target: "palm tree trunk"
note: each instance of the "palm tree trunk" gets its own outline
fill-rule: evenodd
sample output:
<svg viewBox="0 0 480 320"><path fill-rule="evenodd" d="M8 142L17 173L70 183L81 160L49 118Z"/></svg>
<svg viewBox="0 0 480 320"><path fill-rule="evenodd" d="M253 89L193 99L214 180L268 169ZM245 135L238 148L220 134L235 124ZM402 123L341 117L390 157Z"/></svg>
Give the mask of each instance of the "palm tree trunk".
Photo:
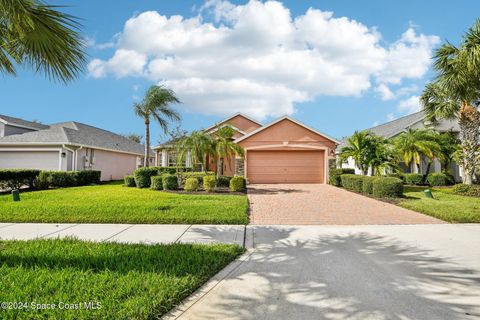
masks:
<svg viewBox="0 0 480 320"><path fill-rule="evenodd" d="M223 171L224 159L223 157L220 157L217 165L217 177L221 176L222 174L223 176Z"/></svg>
<svg viewBox="0 0 480 320"><path fill-rule="evenodd" d="M145 146L144 163L144 167L148 167L149 165L149 158L150 140L150 133L149 126L150 122L148 118L146 119L145 120Z"/></svg>
<svg viewBox="0 0 480 320"><path fill-rule="evenodd" d="M463 179L463 183L471 185L473 182L473 176L478 163L477 154L480 143L479 139L480 117L480 112L474 107L465 102L461 107L459 116L460 136L463 160L463 168L464 172Z"/></svg>

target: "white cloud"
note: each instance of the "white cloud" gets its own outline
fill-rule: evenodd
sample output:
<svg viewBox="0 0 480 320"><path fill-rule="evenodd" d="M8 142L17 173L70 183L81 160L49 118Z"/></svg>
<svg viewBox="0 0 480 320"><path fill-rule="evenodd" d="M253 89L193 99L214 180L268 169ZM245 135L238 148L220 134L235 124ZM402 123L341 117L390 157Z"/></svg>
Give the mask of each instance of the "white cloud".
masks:
<svg viewBox="0 0 480 320"><path fill-rule="evenodd" d="M416 95L412 96L407 99L400 101L400 102L397 109L401 112L408 114L409 114L420 111L421 109L420 101L420 97Z"/></svg>
<svg viewBox="0 0 480 320"><path fill-rule="evenodd" d="M388 86L382 83L378 85L377 85L375 89L376 92L380 94L381 99L385 101L394 99L395 97L395 95Z"/></svg>
<svg viewBox="0 0 480 320"><path fill-rule="evenodd" d="M396 117L393 113L389 113L388 115L387 113L387 121L392 121L396 119Z"/></svg>
<svg viewBox="0 0 480 320"><path fill-rule="evenodd" d="M382 45L381 34L375 29L346 17L334 17L333 13L314 9L307 10L304 14L294 17L282 3L274 1L251 1L244 5L236 5L226 1L213 0L205 2L196 17L166 16L154 11L143 12L127 21L122 32L118 37L118 47L113 57L107 60L94 59L88 64L91 77L142 75L157 83L163 83L175 90L184 102L184 107L194 111L211 114L224 115L241 110L259 118L294 113L294 103L309 101L320 95L347 96L359 96L371 88L372 81L377 82L376 89L383 97L389 98L395 94L386 85L400 83L403 79L421 77L428 69L432 47L438 40L435 36L417 35L411 27L396 42L389 46ZM213 14L214 23L206 21L205 14Z"/></svg>

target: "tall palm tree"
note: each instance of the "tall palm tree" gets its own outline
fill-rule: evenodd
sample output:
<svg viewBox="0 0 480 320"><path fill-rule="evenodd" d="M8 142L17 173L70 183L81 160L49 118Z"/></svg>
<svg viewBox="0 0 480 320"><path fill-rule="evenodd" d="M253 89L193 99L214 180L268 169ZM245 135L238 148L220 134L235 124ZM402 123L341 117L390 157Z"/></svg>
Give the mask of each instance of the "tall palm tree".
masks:
<svg viewBox="0 0 480 320"><path fill-rule="evenodd" d="M419 172L422 155L426 156L431 162L435 158L439 151L440 147L436 140L435 132L427 129L415 129L409 128L408 130L402 133L397 137L393 141L395 151L396 151L399 158L401 160L408 166L415 166Z"/></svg>
<svg viewBox="0 0 480 320"><path fill-rule="evenodd" d="M15 65L30 66L35 70L45 73L47 77L67 82L73 80L83 71L86 61L86 56L84 51L85 43L79 31L81 26L76 17L56 10L58 6L47 5L38 0L0 0L0 73L16 75Z"/></svg>
<svg viewBox="0 0 480 320"><path fill-rule="evenodd" d="M460 147L458 138L456 136L453 132L443 132L437 135L437 142L440 148L438 154L438 158L441 162L442 170L446 173L450 173L450 164L455 160L459 152Z"/></svg>
<svg viewBox="0 0 480 320"><path fill-rule="evenodd" d="M144 166L149 167L150 135L150 124L151 118L158 123L165 134L167 133L169 121L179 121L181 118L179 113L175 110L171 108L170 104L176 103L180 103L180 101L172 90L162 86L153 85L148 89L142 102L134 104L134 108L135 114L143 119L145 124L145 151Z"/></svg>
<svg viewBox="0 0 480 320"><path fill-rule="evenodd" d="M372 168L372 175L379 175L386 174L388 169L396 171L398 170L398 166L395 162L394 156L393 147L387 140L382 137L371 135L370 148L371 148L369 157L368 166Z"/></svg>
<svg viewBox="0 0 480 320"><path fill-rule="evenodd" d="M225 126L218 129L215 133L214 140L215 138L214 146L214 150L217 161L217 177L223 174L224 170L223 170L225 159L230 163L231 157L237 155L244 156L244 151L242 147L233 141L233 137L235 133L234 129L228 126Z"/></svg>
<svg viewBox="0 0 480 320"><path fill-rule="evenodd" d="M178 162L181 163L186 160L187 155L189 154L192 165L201 164L204 171L207 171L207 165L206 161L208 155L214 154L214 142L211 136L203 131L194 131L189 135L181 139L176 145L177 152Z"/></svg>
<svg viewBox="0 0 480 320"><path fill-rule="evenodd" d="M480 126L480 113L478 109L480 97L480 19L464 35L463 41L458 48L448 42L436 50L434 66L438 75L434 82L427 85L421 98L422 105L428 117L434 121L438 119L457 119L460 127L460 137L462 153L462 163L464 171L463 183L472 184L475 169L479 162L480 142L479 134Z"/></svg>
<svg viewBox="0 0 480 320"><path fill-rule="evenodd" d="M352 158L355 162L356 167L361 171L363 175L367 175L371 159L371 133L367 131L355 131L346 141L347 145L341 148L339 157L342 162L347 162L349 158Z"/></svg>

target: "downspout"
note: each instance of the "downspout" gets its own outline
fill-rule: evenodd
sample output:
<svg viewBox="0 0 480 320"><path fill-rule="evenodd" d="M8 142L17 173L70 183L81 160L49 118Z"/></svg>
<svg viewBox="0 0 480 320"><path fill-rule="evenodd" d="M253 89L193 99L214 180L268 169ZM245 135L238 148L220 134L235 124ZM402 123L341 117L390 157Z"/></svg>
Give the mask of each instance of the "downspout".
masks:
<svg viewBox="0 0 480 320"><path fill-rule="evenodd" d="M76 171L75 168L76 151L76 150L68 148L64 143L62 146L62 148L63 148L71 152L72 152L72 171Z"/></svg>

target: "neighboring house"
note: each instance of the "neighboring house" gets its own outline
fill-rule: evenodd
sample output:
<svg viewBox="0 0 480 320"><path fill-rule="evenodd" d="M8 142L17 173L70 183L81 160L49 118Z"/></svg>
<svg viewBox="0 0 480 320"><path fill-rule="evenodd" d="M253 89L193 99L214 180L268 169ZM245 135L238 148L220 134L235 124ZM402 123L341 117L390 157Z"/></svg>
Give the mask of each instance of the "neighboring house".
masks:
<svg viewBox="0 0 480 320"><path fill-rule="evenodd" d="M234 141L245 149L245 158L233 157L229 163L225 163L224 174L229 176L238 175L245 175L249 183L326 183L328 179L328 168L329 160L335 160L335 151L338 141L286 115L266 125L240 113L234 115L215 124L204 130L212 134L222 126L231 126L236 132ZM174 158L174 143L168 143L154 147L158 166L165 166L171 165ZM216 171L216 164L213 159L208 159L208 170Z"/></svg>
<svg viewBox="0 0 480 320"><path fill-rule="evenodd" d="M33 122L0 114L0 137L2 137L11 135L24 133L48 128L48 126L35 122Z"/></svg>
<svg viewBox="0 0 480 320"><path fill-rule="evenodd" d="M95 127L73 121L49 125L40 125L36 128L26 121L9 117L0 116L7 126L21 125L30 129L16 134L11 134L0 137L0 168L28 168L46 170L64 170L68 171L87 170L98 170L102 171L101 180L115 180L120 179L124 176L130 174L143 163L144 146L117 134ZM153 165L153 156L150 161Z"/></svg>
<svg viewBox="0 0 480 320"><path fill-rule="evenodd" d="M460 130L457 121L453 120L442 120L435 124L433 124L426 120L425 112L421 111L394 120L365 130L387 139L395 137L410 128L414 129L427 128L435 129L440 132L446 132L450 131L454 133L458 134ZM425 174L427 169L428 161L424 156L421 160L419 172L416 166L412 166L408 167L401 163L402 170L409 173L411 172ZM456 163L452 163L449 169L457 181L461 181L462 171L460 167ZM339 164L344 168L354 168L357 174L361 174L361 172L355 165L355 161L350 158L347 163ZM441 162L436 159L435 158L430 168L430 172L442 172ZM344 139L336 151L340 152L341 148L346 145L345 143L346 139Z"/></svg>

